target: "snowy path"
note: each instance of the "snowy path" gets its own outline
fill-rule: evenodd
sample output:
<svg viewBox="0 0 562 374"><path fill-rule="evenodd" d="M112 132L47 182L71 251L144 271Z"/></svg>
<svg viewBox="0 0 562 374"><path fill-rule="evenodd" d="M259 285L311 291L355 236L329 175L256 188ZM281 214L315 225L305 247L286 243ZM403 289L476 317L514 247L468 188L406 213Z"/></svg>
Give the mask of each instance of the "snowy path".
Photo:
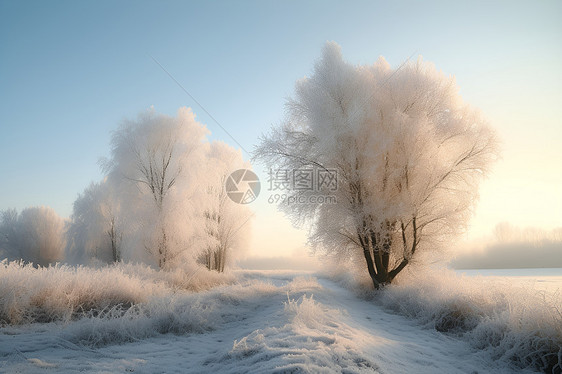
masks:
<svg viewBox="0 0 562 374"><path fill-rule="evenodd" d="M77 321L64 326L53 324L1 329L0 338L0 372L21 373L67 372L220 373L322 372L329 373L511 373L513 368L498 367L484 353L476 351L462 340L416 326L414 321L389 313L372 302L360 299L331 280L299 276L293 273L243 273L239 284L220 287L198 294L196 302L192 300L181 307L195 310L187 314L202 324L214 327L205 333L152 334L149 338L136 339L120 344L107 344L91 348L73 338L73 334L83 333L85 321ZM124 325L111 325L111 329L128 328L131 337L135 337L137 326ZM99 321L96 329L109 322ZM139 332L147 327L138 325Z"/></svg>

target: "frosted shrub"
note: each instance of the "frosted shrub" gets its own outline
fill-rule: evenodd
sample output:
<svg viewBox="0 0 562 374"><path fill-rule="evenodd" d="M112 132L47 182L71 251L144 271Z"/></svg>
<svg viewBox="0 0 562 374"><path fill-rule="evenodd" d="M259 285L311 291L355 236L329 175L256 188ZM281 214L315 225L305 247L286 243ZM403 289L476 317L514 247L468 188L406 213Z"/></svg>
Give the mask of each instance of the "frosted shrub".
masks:
<svg viewBox="0 0 562 374"><path fill-rule="evenodd" d="M20 262L9 262L5 260L0 263L0 324L19 324L39 322L68 321L87 316L102 316L106 318L123 314L134 305L147 302L157 297L172 297L177 290L200 290L233 280L233 276L225 276L209 272L196 266L171 272L156 271L145 265L122 264L97 268L62 265L34 268L32 264L24 264Z"/></svg>
<svg viewBox="0 0 562 374"><path fill-rule="evenodd" d="M65 338L74 342L90 346L99 346L134 341L151 337L160 334L173 333L177 334L194 333L202 333L214 329L220 321L218 302L201 302L196 295L187 294L180 297L168 298L159 298L148 303L138 304L124 311L114 308L105 311L89 318L85 318L69 326L64 332Z"/></svg>
<svg viewBox="0 0 562 374"><path fill-rule="evenodd" d="M293 323L298 326L305 326L311 328L318 327L325 323L326 318L325 313L320 304L314 301L313 296L308 297L304 294L300 300L289 299L285 304L285 312L293 315Z"/></svg>
<svg viewBox="0 0 562 374"><path fill-rule="evenodd" d="M412 273L401 280L401 284L391 286L384 290L377 299L385 306L400 313L417 319L427 326L442 332L452 333L467 339L475 348L488 351L494 359L513 361L523 367L535 367L548 372L560 372L562 368L562 298L559 292L552 294L509 284L505 281L476 278L460 277L452 272L440 269L440 275L430 271Z"/></svg>

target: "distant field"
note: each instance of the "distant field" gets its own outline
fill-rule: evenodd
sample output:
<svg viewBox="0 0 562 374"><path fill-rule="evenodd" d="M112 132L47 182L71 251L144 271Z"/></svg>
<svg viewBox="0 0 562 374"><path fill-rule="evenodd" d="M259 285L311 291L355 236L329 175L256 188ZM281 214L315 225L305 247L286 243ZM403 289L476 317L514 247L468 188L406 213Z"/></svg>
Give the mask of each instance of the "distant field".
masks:
<svg viewBox="0 0 562 374"><path fill-rule="evenodd" d="M472 276L478 276L492 280L507 282L513 284L519 283L520 285L541 291L558 292L562 292L562 268L530 268L528 269L482 269L458 270L457 273Z"/></svg>

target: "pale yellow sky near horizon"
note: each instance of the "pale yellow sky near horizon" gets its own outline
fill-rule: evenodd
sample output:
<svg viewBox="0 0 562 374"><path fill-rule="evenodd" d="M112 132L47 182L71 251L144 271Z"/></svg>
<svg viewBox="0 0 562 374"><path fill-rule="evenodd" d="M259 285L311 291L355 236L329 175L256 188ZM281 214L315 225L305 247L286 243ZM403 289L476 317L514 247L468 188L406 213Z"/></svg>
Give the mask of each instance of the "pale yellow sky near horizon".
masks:
<svg viewBox="0 0 562 374"><path fill-rule="evenodd" d="M502 159L497 162L488 178L482 184L480 190L480 200L466 236L469 240L489 235L498 223L507 222L520 227L537 227L547 230L562 226L562 105L562 95L560 77L549 73L554 67L541 69L539 64L537 71L524 70L513 72L508 70L504 72L492 71L488 75L478 79L493 81L482 90L468 82L459 82L461 91L468 102L481 109L500 138L502 150ZM467 89L462 92L464 83Z"/></svg>

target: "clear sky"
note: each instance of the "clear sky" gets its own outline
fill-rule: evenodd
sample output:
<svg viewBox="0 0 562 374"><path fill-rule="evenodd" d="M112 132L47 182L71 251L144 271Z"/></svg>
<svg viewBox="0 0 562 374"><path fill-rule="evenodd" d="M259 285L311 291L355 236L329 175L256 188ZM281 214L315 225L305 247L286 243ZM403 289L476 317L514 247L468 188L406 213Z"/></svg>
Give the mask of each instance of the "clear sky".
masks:
<svg viewBox="0 0 562 374"><path fill-rule="evenodd" d="M352 63L373 63L381 54L395 67L415 52L456 77L464 99L482 109L503 140L503 158L481 189L481 201L467 235L474 238L488 234L499 221L550 228L562 225L562 1L448 2L306 1L157 1L0 1L0 209L50 205L62 216L69 216L77 194L91 182L102 178L97 162L100 157L108 155L110 133L123 118L131 117L153 105L157 111L172 115L182 106L191 106L198 117L213 133L212 137L238 146L150 57L156 58L246 150L251 151L259 135L282 119L284 99L293 93L294 81L310 73L324 43L330 39L340 44L345 58ZM291 253L304 244L304 234L293 229L266 203L267 191L254 206L258 212L252 249L256 255Z"/></svg>

